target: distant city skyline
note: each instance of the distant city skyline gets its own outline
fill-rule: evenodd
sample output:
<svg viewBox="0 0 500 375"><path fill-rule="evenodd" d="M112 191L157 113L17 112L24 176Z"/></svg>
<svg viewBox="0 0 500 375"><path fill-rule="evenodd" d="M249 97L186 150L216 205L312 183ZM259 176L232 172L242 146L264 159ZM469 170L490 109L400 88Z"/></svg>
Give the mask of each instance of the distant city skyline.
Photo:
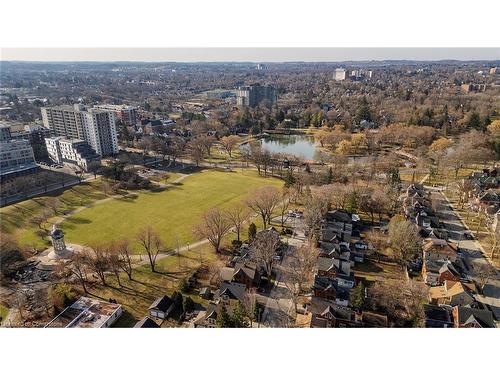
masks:
<svg viewBox="0 0 500 375"><path fill-rule="evenodd" d="M290 48L285 48L5 48L1 49L1 61L8 61L75 62L82 61L111 62L117 61L144 62L291 62L295 61L312 62L374 61L395 60L429 61L450 60L471 61L490 60L500 60L500 48Z"/></svg>

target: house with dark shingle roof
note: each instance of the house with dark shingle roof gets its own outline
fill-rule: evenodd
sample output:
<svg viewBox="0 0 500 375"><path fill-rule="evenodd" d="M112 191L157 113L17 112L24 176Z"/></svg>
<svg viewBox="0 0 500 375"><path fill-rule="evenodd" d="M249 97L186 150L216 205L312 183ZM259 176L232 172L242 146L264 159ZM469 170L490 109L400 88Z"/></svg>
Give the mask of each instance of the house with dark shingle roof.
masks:
<svg viewBox="0 0 500 375"><path fill-rule="evenodd" d="M490 310L459 306L455 306L452 311L454 326L458 328L495 328L495 324L494 320L493 315Z"/></svg>
<svg viewBox="0 0 500 375"><path fill-rule="evenodd" d="M134 328L160 328L160 327L155 321L148 317L144 317L144 318L137 322L134 326Z"/></svg>
<svg viewBox="0 0 500 375"><path fill-rule="evenodd" d="M239 302L244 304L245 300L246 287L244 284L240 284L232 282L222 282L219 289L214 296L214 300L217 304L221 304L225 306L229 310Z"/></svg>
<svg viewBox="0 0 500 375"><path fill-rule="evenodd" d="M152 303L150 307L148 308L150 316L154 318L167 319L170 314L174 308L174 303L172 299L166 295L160 297Z"/></svg>
<svg viewBox="0 0 500 375"><path fill-rule="evenodd" d="M425 322L425 327L432 328L448 328L453 327L453 321L450 309L449 307L440 305L425 304L423 307L424 308Z"/></svg>
<svg viewBox="0 0 500 375"><path fill-rule="evenodd" d="M219 309L218 305L214 304L215 303L210 303L205 311L200 312L198 316L194 322L194 328L215 328L218 314L218 309Z"/></svg>
<svg viewBox="0 0 500 375"><path fill-rule="evenodd" d="M346 327L355 326L355 319L354 312L350 309L346 307L340 306L331 301L316 297L312 297L310 307L310 311L312 315L310 326L312 328L323 328Z"/></svg>
<svg viewBox="0 0 500 375"><path fill-rule="evenodd" d="M258 287L260 283L261 277L256 263L247 261L248 262L239 262L235 263L234 267L225 267L221 268L221 278L223 282L232 282L246 285L247 290L253 287Z"/></svg>

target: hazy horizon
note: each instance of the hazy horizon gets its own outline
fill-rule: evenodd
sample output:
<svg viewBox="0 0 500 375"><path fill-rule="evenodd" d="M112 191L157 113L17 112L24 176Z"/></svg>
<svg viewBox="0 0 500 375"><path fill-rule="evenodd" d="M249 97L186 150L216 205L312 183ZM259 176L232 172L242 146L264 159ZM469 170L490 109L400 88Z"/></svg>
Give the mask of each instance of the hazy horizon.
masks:
<svg viewBox="0 0 500 375"><path fill-rule="evenodd" d="M2 48L0 60L5 61L34 62L187 62L196 63L215 62L303 62L386 61L395 60L418 61L440 61L445 60L468 61L487 61L500 60L500 48L370 48L279 48L240 48L235 48Z"/></svg>

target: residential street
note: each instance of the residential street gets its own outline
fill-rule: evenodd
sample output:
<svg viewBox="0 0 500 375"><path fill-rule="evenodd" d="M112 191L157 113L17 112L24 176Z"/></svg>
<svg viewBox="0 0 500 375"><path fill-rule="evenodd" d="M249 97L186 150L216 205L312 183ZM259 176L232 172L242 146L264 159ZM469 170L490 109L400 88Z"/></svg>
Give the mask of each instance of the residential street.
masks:
<svg viewBox="0 0 500 375"><path fill-rule="evenodd" d="M439 189L427 189L431 191L431 197L439 201L439 208L437 214L443 224L448 232L450 241L458 243L462 253L462 258L468 274L477 286L481 283L481 275L485 271L492 275L488 279L479 298L480 302L487 304L498 320L500 317L500 275L499 270L494 267L488 258L484 255L483 250L479 242L475 240L464 240L464 233L469 231L444 195Z"/></svg>

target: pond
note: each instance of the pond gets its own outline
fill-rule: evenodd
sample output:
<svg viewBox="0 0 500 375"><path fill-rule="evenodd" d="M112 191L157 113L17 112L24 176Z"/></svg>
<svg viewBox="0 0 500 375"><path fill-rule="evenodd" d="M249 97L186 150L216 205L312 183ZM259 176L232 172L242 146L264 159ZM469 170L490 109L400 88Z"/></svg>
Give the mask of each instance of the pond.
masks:
<svg viewBox="0 0 500 375"><path fill-rule="evenodd" d="M317 149L315 144L314 137L309 135L295 135L297 134L290 135L274 134L252 142L256 144L260 143L263 149L267 150L272 153L282 153L291 154L306 159L304 160L325 161L327 158L327 154ZM241 146L248 149L248 144Z"/></svg>
<svg viewBox="0 0 500 375"><path fill-rule="evenodd" d="M334 157L330 154L319 149L316 144L313 136L304 134L293 134L289 135L279 134L273 134L263 138L251 142L254 144L260 144L262 148L272 153L279 153L290 154L304 159L310 161L323 162L327 163L332 161ZM368 156L347 156L346 159L347 164L352 165L362 165L369 162L373 159ZM240 147L243 149L248 149L251 145L245 144Z"/></svg>

